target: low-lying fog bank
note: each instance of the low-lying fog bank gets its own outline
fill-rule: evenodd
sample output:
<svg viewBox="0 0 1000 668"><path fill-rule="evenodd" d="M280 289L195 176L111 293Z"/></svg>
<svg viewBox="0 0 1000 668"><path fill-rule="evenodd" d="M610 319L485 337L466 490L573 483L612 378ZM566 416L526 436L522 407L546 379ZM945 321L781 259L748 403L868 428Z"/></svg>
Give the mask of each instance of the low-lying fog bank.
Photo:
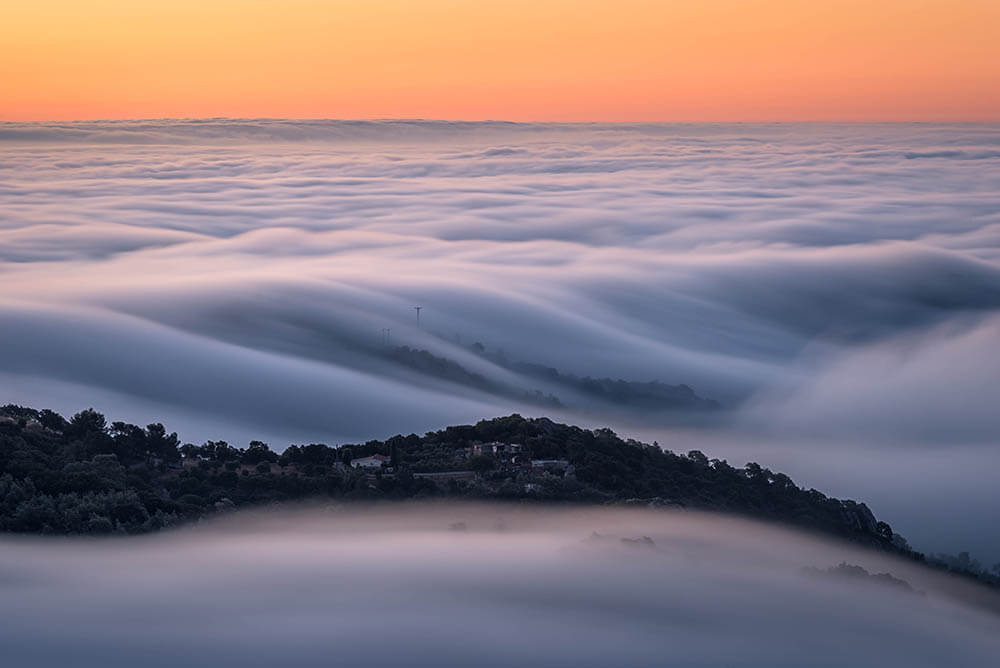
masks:
<svg viewBox="0 0 1000 668"><path fill-rule="evenodd" d="M493 506L411 504L389 508L308 509L236 514L191 528L140 539L84 540L3 538L0 542L0 639L5 665L29 668L47 666L431 666L726 666L986 666L1000 654L1000 598L983 588L874 553L744 521L692 513L598 509L548 510ZM913 590L885 579L802 573L804 567L828 568L844 562L905 580Z"/></svg>

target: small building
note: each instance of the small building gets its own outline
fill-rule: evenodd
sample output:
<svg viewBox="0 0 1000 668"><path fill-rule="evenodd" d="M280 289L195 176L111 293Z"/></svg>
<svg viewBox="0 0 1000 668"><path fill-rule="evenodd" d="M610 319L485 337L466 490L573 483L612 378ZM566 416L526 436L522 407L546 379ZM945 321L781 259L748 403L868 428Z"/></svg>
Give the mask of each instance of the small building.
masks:
<svg viewBox="0 0 1000 668"><path fill-rule="evenodd" d="M561 459L531 459L531 465L533 469L550 469L566 470L570 468L569 460Z"/></svg>
<svg viewBox="0 0 1000 668"><path fill-rule="evenodd" d="M359 458L351 460L350 465L353 468L374 469L378 469L388 464L391 460L389 456L378 454L367 457Z"/></svg>
<svg viewBox="0 0 1000 668"><path fill-rule="evenodd" d="M494 452L492 443L474 443L471 448L471 456L484 456L482 455L492 456Z"/></svg>
<svg viewBox="0 0 1000 668"><path fill-rule="evenodd" d="M512 444L495 441L488 443L476 443L471 446L471 456L494 456L504 458L510 458L521 453L522 448L522 444Z"/></svg>

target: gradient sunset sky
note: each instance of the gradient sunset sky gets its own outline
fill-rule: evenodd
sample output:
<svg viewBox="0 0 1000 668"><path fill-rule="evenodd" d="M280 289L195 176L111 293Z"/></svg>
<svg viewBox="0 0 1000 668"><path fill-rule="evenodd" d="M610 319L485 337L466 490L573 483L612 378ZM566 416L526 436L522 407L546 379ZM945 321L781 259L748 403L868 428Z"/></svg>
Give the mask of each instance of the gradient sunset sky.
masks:
<svg viewBox="0 0 1000 668"><path fill-rule="evenodd" d="M583 121L1000 120L1000 3L996 0L622 0L600 2L593 0L326 0L92 0L5 0L0 30L0 121L177 117L415 118Z"/></svg>

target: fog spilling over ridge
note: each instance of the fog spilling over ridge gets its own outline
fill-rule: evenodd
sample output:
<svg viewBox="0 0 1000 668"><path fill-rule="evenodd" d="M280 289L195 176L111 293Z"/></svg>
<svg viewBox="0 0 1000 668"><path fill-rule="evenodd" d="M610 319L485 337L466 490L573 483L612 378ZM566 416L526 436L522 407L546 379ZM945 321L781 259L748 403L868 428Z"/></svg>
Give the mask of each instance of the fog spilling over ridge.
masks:
<svg viewBox="0 0 1000 668"><path fill-rule="evenodd" d="M304 510L232 516L197 527L143 539L86 541L5 538L0 553L0 639L7 659L22 667L133 665L166 666L267 665L398 665L401 656L412 666L516 665L565 666L731 665L754 666L984 666L1000 651L996 593L917 565L749 522L684 513L598 509L562 511L490 506L410 506L377 509Z"/></svg>
<svg viewBox="0 0 1000 668"><path fill-rule="evenodd" d="M264 438L280 448L290 442L358 440L426 430L515 411L626 430L682 451L698 446L739 463L756 458L825 489L870 500L914 541L938 549L970 547L1000 555L1000 541L976 529L1000 500L983 471L998 465L1000 379L1000 127L992 125L616 125L349 121L199 120L0 125L0 400L71 412L91 405L129 421L164 421L190 440ZM930 518L921 537L916 518Z"/></svg>

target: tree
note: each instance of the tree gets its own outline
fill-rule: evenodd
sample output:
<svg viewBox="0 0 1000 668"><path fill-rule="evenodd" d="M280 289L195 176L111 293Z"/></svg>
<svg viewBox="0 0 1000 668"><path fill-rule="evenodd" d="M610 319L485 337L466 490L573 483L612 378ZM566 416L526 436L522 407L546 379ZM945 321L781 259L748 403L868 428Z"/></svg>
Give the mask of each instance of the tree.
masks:
<svg viewBox="0 0 1000 668"><path fill-rule="evenodd" d="M74 443L74 447L78 452L78 457L82 459L88 459L96 454L114 453L114 443L108 433L107 423L104 415L90 408L74 415L64 433L68 440Z"/></svg>
<svg viewBox="0 0 1000 668"><path fill-rule="evenodd" d="M278 459L278 455L272 451L266 443L256 440L249 442L249 447L244 451L241 462L248 465L256 465L263 462L276 462Z"/></svg>
<svg viewBox="0 0 1000 668"><path fill-rule="evenodd" d="M49 409L43 409L38 414L38 420L41 425L46 428L55 431L64 431L68 424L66 420L59 414Z"/></svg>
<svg viewBox="0 0 1000 668"><path fill-rule="evenodd" d="M484 473L496 468L496 460L491 457L484 455L478 455L468 460L468 468L479 473Z"/></svg>
<svg viewBox="0 0 1000 668"><path fill-rule="evenodd" d="M136 425L116 421L112 423L110 432L115 444L115 451L121 461L130 463L144 461L147 455L147 439L146 432Z"/></svg>
<svg viewBox="0 0 1000 668"><path fill-rule="evenodd" d="M705 454L698 450L692 450L688 452L687 457L690 460L701 466L706 467L709 465L709 459Z"/></svg>
<svg viewBox="0 0 1000 668"><path fill-rule="evenodd" d="M67 432L67 437L81 439L89 435L98 434L105 434L107 430L107 425L105 416L91 408L89 408L74 415L71 419Z"/></svg>
<svg viewBox="0 0 1000 668"><path fill-rule="evenodd" d="M176 432L167 435L166 431L163 425L159 423L148 424L146 430L146 443L148 456L159 457L167 461L175 460L180 457L177 448L179 444L179 440Z"/></svg>

